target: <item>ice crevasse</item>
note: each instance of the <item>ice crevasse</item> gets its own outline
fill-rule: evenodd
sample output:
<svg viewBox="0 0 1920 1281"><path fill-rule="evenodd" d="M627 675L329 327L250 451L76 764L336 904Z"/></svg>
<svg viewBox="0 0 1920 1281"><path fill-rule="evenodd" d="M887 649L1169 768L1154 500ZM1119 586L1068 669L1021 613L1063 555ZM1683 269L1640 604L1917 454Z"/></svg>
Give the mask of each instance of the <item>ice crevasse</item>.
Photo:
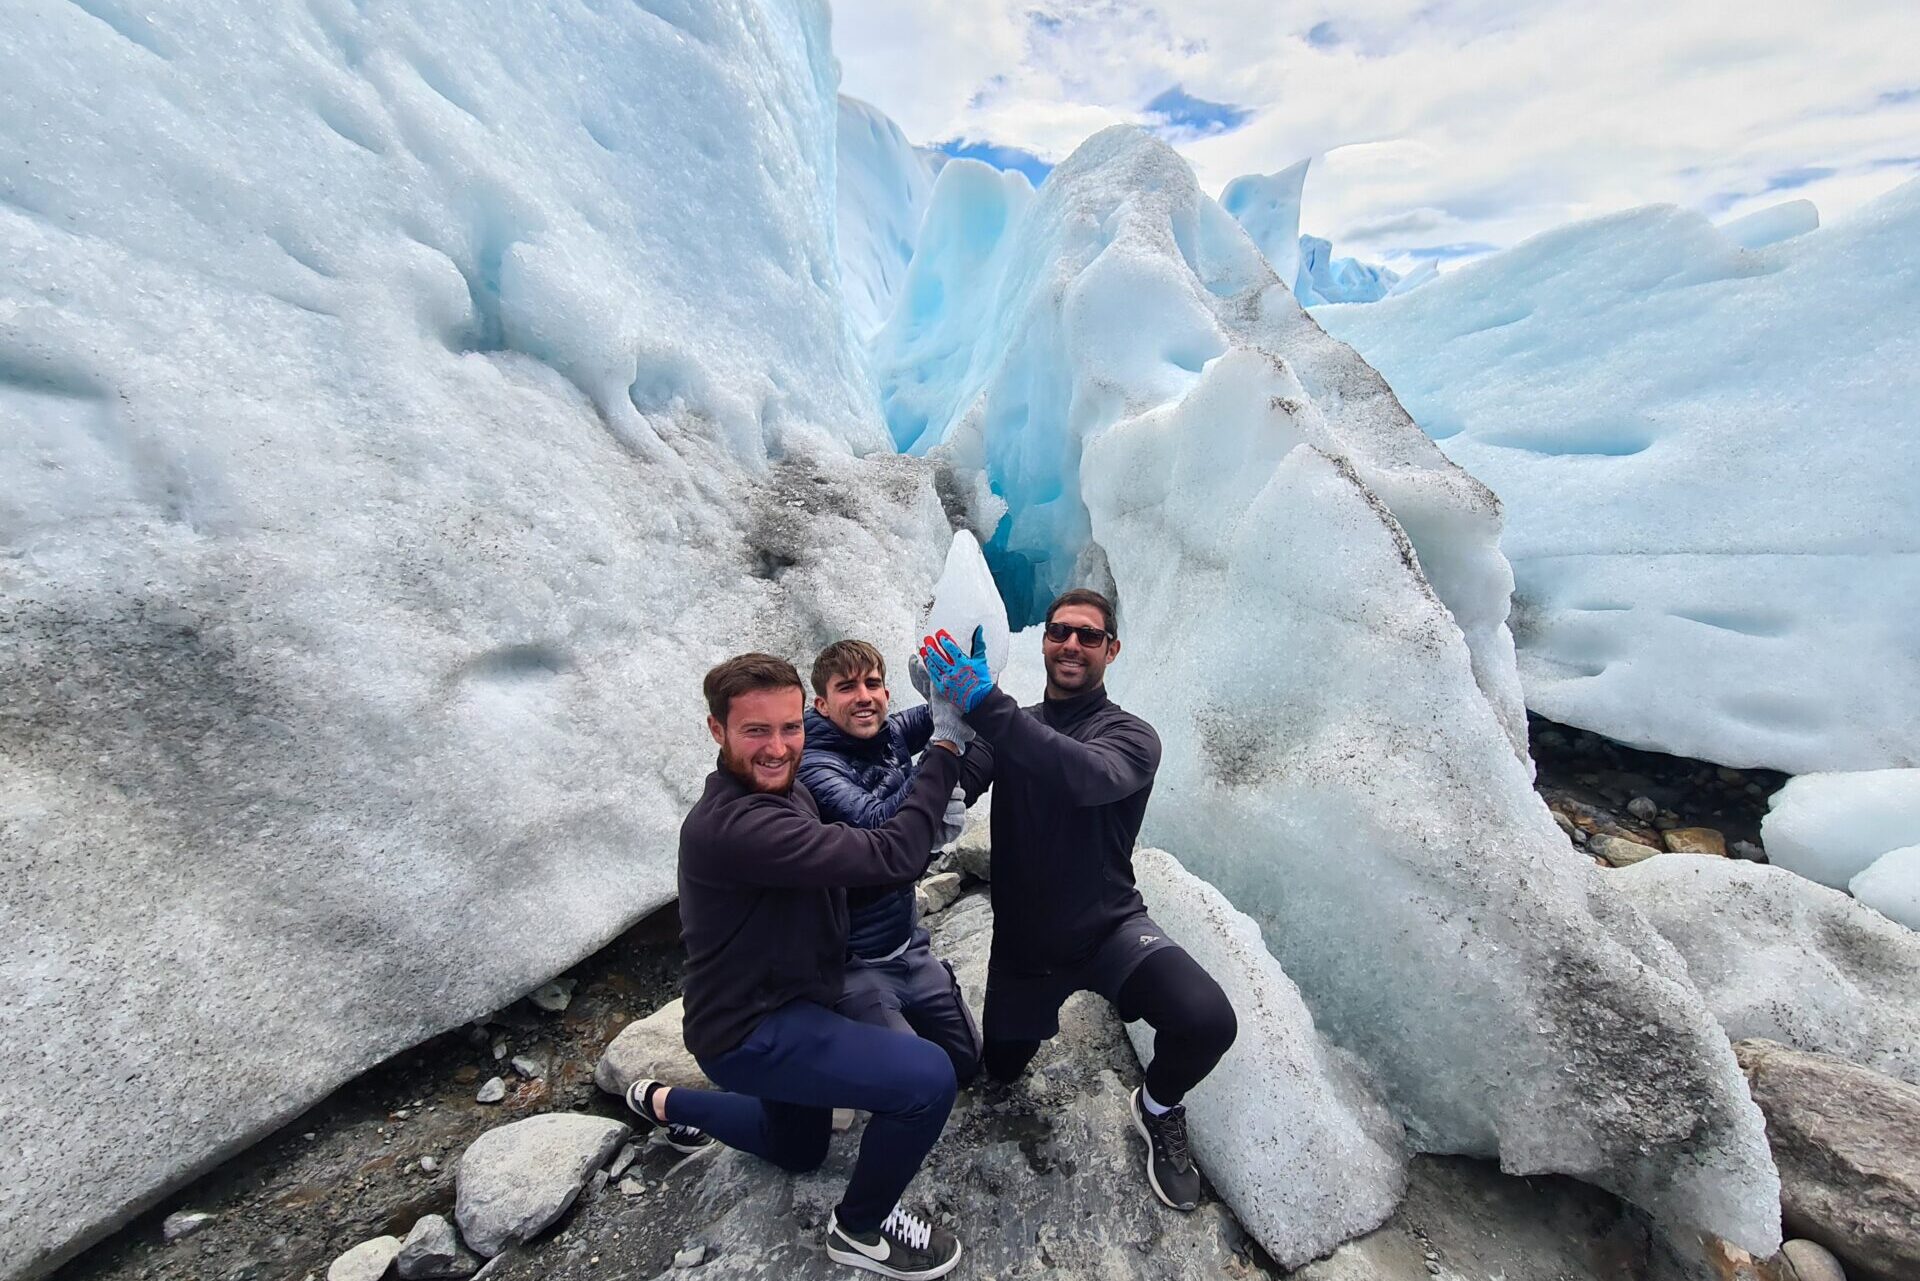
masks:
<svg viewBox="0 0 1920 1281"><path fill-rule="evenodd" d="M1308 318L1231 216L1204 195L1176 152L1124 126L1094 135L1036 191L981 166L953 160L938 174L905 286L875 344L874 367L896 442L940 462L947 491L984 535L1017 624L1037 615L1050 593L1073 582L1106 583L1118 593L1123 651L1108 678L1117 699L1156 725L1167 748L1144 838L1169 850L1252 917L1327 1036L1362 1059L1418 1148L1495 1155L1512 1171L1565 1171L1614 1190L1670 1223L1706 1228L1763 1253L1778 1245L1778 1179L1730 1048L1671 948L1566 844L1530 785L1496 499L1420 433L1377 373Z"/></svg>

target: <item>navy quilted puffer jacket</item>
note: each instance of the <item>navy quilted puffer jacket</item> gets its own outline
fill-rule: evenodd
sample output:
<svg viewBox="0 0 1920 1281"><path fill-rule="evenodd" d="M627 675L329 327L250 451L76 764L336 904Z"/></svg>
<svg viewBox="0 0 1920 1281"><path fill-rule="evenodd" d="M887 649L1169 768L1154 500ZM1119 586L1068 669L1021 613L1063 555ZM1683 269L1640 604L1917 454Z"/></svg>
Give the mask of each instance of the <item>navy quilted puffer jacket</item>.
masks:
<svg viewBox="0 0 1920 1281"><path fill-rule="evenodd" d="M809 709L805 715L806 742L798 778L815 800L823 820L867 828L877 827L893 816L907 797L914 774L913 757L928 745L932 730L930 710L923 705L890 715L884 732L864 741L845 734L825 717ZM913 880L897 886L848 890L848 955L873 959L892 953L909 940L916 922Z"/></svg>

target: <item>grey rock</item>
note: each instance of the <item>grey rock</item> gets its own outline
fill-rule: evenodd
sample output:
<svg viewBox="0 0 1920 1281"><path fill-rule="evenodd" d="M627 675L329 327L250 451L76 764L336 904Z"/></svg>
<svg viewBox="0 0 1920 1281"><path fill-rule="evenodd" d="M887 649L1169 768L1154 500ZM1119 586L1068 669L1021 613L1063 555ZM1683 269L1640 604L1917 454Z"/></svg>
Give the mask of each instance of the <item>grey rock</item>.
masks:
<svg viewBox="0 0 1920 1281"><path fill-rule="evenodd" d="M399 1238L391 1236L380 1236L357 1245L336 1258L326 1273L326 1281L381 1281L392 1265L402 1244Z"/></svg>
<svg viewBox="0 0 1920 1281"><path fill-rule="evenodd" d="M1600 1190L1557 1175L1522 1179L1502 1174L1495 1165L1462 1157L1414 1157L1406 1198L1385 1225L1366 1236L1338 1247L1327 1257L1288 1274L1288 1281L1426 1281L1436 1274L1457 1281L1615 1281L1653 1277L1655 1248L1643 1219Z"/></svg>
<svg viewBox="0 0 1920 1281"><path fill-rule="evenodd" d="M8 174L59 168L59 199L91 219L68 277L119 281L42 296L19 270L0 271L10 370L0 401L0 816L1 987L9 1002L0 1060L62 1065L19 1075L0 1096L9 1171L0 1201L4 1271L41 1274L380 1061L527 992L674 895L674 837L713 760L694 735L711 638L656 630L696 582L738 648L800 653L822 632L908 636L951 535L924 463L893 456L833 280L834 195L817 164L833 154L836 112L822 6L750 0L700 12L698 62L656 65L671 47L651 13L519 7L484 25L456 6L351 16L370 49L404 37L446 52L462 90L493 98L512 136L468 176L505 199L498 240L465 236L480 189L369 169L366 189L328 212L333 163L285 167L222 212L224 232L172 238L167 259L128 251L158 229L199 225L209 190L152 183L137 193L37 149L59 131L7 132ZM315 118L300 94L255 97L244 128L174 129L172 102L233 101L232 67L287 85L319 67L284 5L238 5L185 40L164 74L132 73L113 86L129 127L99 141L136 150L160 173L249 174ZM487 250L530 241L604 265L543 296L571 313L680 316L652 349L699 393L608 419L567 376L480 334L500 322L459 283ZM647 114L707 103L701 139L666 138L638 168L596 170L589 195L561 172L605 153L535 156L579 105L573 73L615 47L639 51L627 100ZM336 242L362 283L310 275L301 292L365 289L316 342L312 309L234 292L225 254L278 228L303 256ZM104 66L127 46L109 23L19 22L8 13L0 79L32 102L57 61ZM693 223L727 259L806 264L819 281L748 308L716 296L716 276L650 269ZM570 50L564 75L512 77L488 50L551 41ZM140 1081L138 1125L87 1066L112 1063L114 1077ZM583 198L607 213L609 233L539 213ZM153 873L183 850L219 876ZM162 303L184 281L207 282L200 303ZM455 261L409 237L438 226ZM844 567L858 563L872 580L852 591Z"/></svg>
<svg viewBox="0 0 1920 1281"><path fill-rule="evenodd" d="M989 880L991 871L991 847L990 828L991 792L981 797L968 811L966 827L950 851L949 863L957 871L980 880Z"/></svg>
<svg viewBox="0 0 1920 1281"><path fill-rule="evenodd" d="M700 1266L706 1260L707 1248L703 1243L696 1243L676 1252L673 1257L672 1266L676 1269L689 1269Z"/></svg>
<svg viewBox="0 0 1920 1281"><path fill-rule="evenodd" d="M431 1175L437 1173L441 1167L437 1158L431 1155L421 1156L419 1163L419 1167L423 1172Z"/></svg>
<svg viewBox="0 0 1920 1281"><path fill-rule="evenodd" d="M1555 809L1550 811L1556 824L1570 841L1577 841L1581 831L1569 816L1559 810Z"/></svg>
<svg viewBox="0 0 1920 1281"><path fill-rule="evenodd" d="M487 1132L470 1146L460 1160L457 1178L456 1218L462 1237L482 1256L493 1257L509 1243L524 1241L556 1221L569 1207L593 1173L602 1166L632 1131L624 1123L587 1115L555 1113L526 1118Z"/></svg>
<svg viewBox="0 0 1920 1281"><path fill-rule="evenodd" d="M1838 1259L1823 1246L1805 1239L1794 1239L1783 1243L1781 1254L1781 1281L1847 1281L1845 1270Z"/></svg>
<svg viewBox="0 0 1920 1281"><path fill-rule="evenodd" d="M1155 920L1222 986L1239 1016L1238 1038L1213 1073L1186 1097L1195 1160L1243 1225L1283 1267L1296 1267L1377 1226L1393 1212L1406 1185L1406 1144L1400 1129L1348 1059L1319 1036L1297 989L1265 948L1255 923L1164 851L1143 849L1133 855L1138 883ZM1142 1021L1126 1028L1143 1063L1151 1061L1154 1032Z"/></svg>
<svg viewBox="0 0 1920 1281"><path fill-rule="evenodd" d="M510 1065L516 1073L527 1079L539 1079L544 1077L547 1070L545 1062L539 1058L531 1056L514 1056Z"/></svg>
<svg viewBox="0 0 1920 1281"><path fill-rule="evenodd" d="M195 1211L182 1211L167 1215L162 1225L163 1240L170 1244L194 1235L213 1222L215 1216L210 1213Z"/></svg>
<svg viewBox="0 0 1920 1281"><path fill-rule="evenodd" d="M1777 867L1727 859L1666 856L1608 876L1608 880L1683 957L1694 984L1731 1039L1762 1038L1839 1057L1920 1085L1920 936L1839 892Z"/></svg>
<svg viewBox="0 0 1920 1281"><path fill-rule="evenodd" d="M1662 853L1662 851L1642 843L1611 835L1600 835L1590 838L1588 849L1614 867L1624 867L1639 863Z"/></svg>
<svg viewBox="0 0 1920 1281"><path fill-rule="evenodd" d="M930 876L921 881L916 888L916 899L920 914L924 919L947 909L960 895L962 887L961 874L949 872Z"/></svg>
<svg viewBox="0 0 1920 1281"><path fill-rule="evenodd" d="M564 1012L570 1005L577 981L570 979L563 979L549 982L534 990L527 998L531 1003L540 1009L550 1013Z"/></svg>
<svg viewBox="0 0 1920 1281"><path fill-rule="evenodd" d="M637 1197L645 1195L648 1190L647 1184L639 1179L628 1177L620 1180L616 1189L623 1195L629 1197Z"/></svg>
<svg viewBox="0 0 1920 1281"><path fill-rule="evenodd" d="M714 1088L685 1046L682 1033L684 1002L677 998L646 1017L627 1025L608 1046L595 1069L595 1083L604 1091L623 1096L633 1081L652 1078L671 1086Z"/></svg>
<svg viewBox="0 0 1920 1281"><path fill-rule="evenodd" d="M399 1249L395 1262L397 1274L401 1281L440 1281L471 1276L479 1267L479 1259L462 1246L451 1223L441 1215L431 1214L417 1220Z"/></svg>
<svg viewBox="0 0 1920 1281"><path fill-rule="evenodd" d="M1730 847L1730 856L1743 860L1753 862L1767 862L1766 852L1762 846L1753 842L1742 840L1736 840Z"/></svg>
<svg viewBox="0 0 1920 1281"><path fill-rule="evenodd" d="M503 1078L496 1076L489 1079L481 1085L476 1094L476 1101L483 1104L492 1104L501 1102L506 1097L507 1087Z"/></svg>
<svg viewBox="0 0 1920 1281"><path fill-rule="evenodd" d="M1735 1046L1754 1098L1766 1117L1768 1137L1781 1175L1783 1219L1789 1234L1822 1244L1839 1256L1856 1281L1909 1281L1920 1276L1920 1088L1827 1055L1807 1053L1765 1040L1744 1040Z"/></svg>
<svg viewBox="0 0 1920 1281"><path fill-rule="evenodd" d="M1643 796L1637 796L1630 801L1627 806L1628 813L1643 821L1649 821L1655 818L1660 811L1658 805L1650 798Z"/></svg>
<svg viewBox="0 0 1920 1281"><path fill-rule="evenodd" d="M619 1179L633 1163L640 1151L639 1144L629 1143L622 1147L606 1170L609 1179Z"/></svg>

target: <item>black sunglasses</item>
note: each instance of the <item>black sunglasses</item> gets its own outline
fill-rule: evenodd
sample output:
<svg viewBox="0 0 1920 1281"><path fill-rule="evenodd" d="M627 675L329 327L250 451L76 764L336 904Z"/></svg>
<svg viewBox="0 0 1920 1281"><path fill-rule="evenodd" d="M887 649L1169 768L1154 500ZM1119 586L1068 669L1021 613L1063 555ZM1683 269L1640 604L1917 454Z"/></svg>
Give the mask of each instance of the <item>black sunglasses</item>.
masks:
<svg viewBox="0 0 1920 1281"><path fill-rule="evenodd" d="M1047 639L1057 644L1063 643L1071 636L1077 636L1082 646L1088 648L1103 646L1110 638L1110 633L1103 629L1095 627L1075 627L1060 623L1047 623L1044 627L1044 634Z"/></svg>

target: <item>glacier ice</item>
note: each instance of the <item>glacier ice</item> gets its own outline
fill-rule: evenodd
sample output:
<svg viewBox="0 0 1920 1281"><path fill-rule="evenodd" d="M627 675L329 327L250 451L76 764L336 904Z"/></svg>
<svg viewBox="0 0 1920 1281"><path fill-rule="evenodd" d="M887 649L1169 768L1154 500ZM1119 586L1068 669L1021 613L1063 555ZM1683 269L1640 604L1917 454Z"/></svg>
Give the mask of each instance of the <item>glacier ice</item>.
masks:
<svg viewBox="0 0 1920 1281"><path fill-rule="evenodd" d="M1810 200L1796 199L1770 206L1717 225L1719 231L1736 244L1747 249L1758 249L1818 229L1820 224L1817 207Z"/></svg>
<svg viewBox="0 0 1920 1281"><path fill-rule="evenodd" d="M952 537L944 566L933 587L931 604L917 634L925 637L944 630L966 650L976 627L982 629L989 671L997 676L1005 669L1010 653L1010 634L1005 607L974 535L966 530L957 530Z"/></svg>
<svg viewBox="0 0 1920 1281"><path fill-rule="evenodd" d="M1197 1161L1243 1225L1284 1268L1294 1268L1377 1226L1392 1213L1406 1187L1407 1156L1402 1133L1346 1055L1320 1038L1300 994L1263 945L1258 925L1163 850L1141 849L1133 858L1138 884L1154 919L1221 984L1240 1018L1239 1037L1213 1073L1188 1094L1189 1123ZM1142 1063L1152 1061L1154 1030L1138 1020L1126 1028Z"/></svg>
<svg viewBox="0 0 1920 1281"><path fill-rule="evenodd" d="M385 1056L531 989L673 894L673 832L711 762L698 681L710 662L748 647L802 655L856 627L904 653L950 530L923 465L885 455L888 442L839 299L834 244L834 77L824 4L809 0L632 6L151 0L140 5L47 5L0 32L0 788L1 1052L11 1079L0 1099L0 1274L32 1276Z"/></svg>
<svg viewBox="0 0 1920 1281"><path fill-rule="evenodd" d="M920 222L934 178L925 158L910 144L894 121L867 103L842 95L838 99L836 162L837 243L841 286L847 311L862 342L869 341L890 313L916 247Z"/></svg>
<svg viewBox="0 0 1920 1281"><path fill-rule="evenodd" d="M1838 1057L1920 1085L1920 936L1887 920L1841 893L1777 867L1721 857L1654 857L1612 873L1609 881L1684 958L1692 980L1731 1039L1762 1038Z"/></svg>
<svg viewBox="0 0 1920 1281"><path fill-rule="evenodd" d="M1231 216L1203 194L1178 155L1135 129L1114 128L1091 137L1033 194L948 164L936 182L905 293L877 341L875 366L896 438L964 473L979 468L1001 509L969 516L1003 558L995 570L1017 623L1036 615L1048 592L1090 577L1116 588L1125 650L1108 675L1117 700L1156 724L1167 749L1146 833L1253 917L1328 1037L1361 1056L1422 1148L1497 1155L1513 1171L1563 1170L1611 1188L1674 1223L1694 1223L1768 1254L1778 1242L1778 1179L1730 1049L1673 952L1566 843L1531 787L1506 612L1511 577L1499 550L1499 504L1416 429L1381 378L1302 311Z"/></svg>
<svg viewBox="0 0 1920 1281"><path fill-rule="evenodd" d="M1378 367L1416 420L1454 460L1499 493L1508 515L1504 547L1516 575L1514 627L1529 707L1631 744L1737 766L1766 765L1794 773L1920 765L1920 637L1910 607L1920 594L1920 439L1910 407L1920 398L1920 283L1911 266L1920 231L1920 181L1913 181L1835 224L1755 251L1740 248L1698 214L1666 206L1639 209L1561 228L1451 272L1416 292L1366 307L1321 307L1314 318Z"/></svg>
<svg viewBox="0 0 1920 1281"><path fill-rule="evenodd" d="M1835 889L1846 889L1852 880L1886 852L1920 842L1920 768L1806 774L1791 779L1769 799L1769 810L1762 821L1762 837L1770 862Z"/></svg>
<svg viewBox="0 0 1920 1281"><path fill-rule="evenodd" d="M1307 234L1301 237L1299 274L1294 293L1302 305L1334 303L1369 303L1381 300L1394 291L1400 280L1398 273L1381 266L1365 263L1351 257L1334 258L1329 240Z"/></svg>
<svg viewBox="0 0 1920 1281"><path fill-rule="evenodd" d="M1912 931L1920 931L1920 843L1892 850L1882 855L1849 882L1849 890L1856 899ZM1916 1006L1920 1006L1920 994L1916 994Z"/></svg>
<svg viewBox="0 0 1920 1281"><path fill-rule="evenodd" d="M1222 207L1236 218L1281 281L1296 289L1301 267L1300 208L1310 160L1302 160L1273 174L1240 176L1229 182L1219 198Z"/></svg>

